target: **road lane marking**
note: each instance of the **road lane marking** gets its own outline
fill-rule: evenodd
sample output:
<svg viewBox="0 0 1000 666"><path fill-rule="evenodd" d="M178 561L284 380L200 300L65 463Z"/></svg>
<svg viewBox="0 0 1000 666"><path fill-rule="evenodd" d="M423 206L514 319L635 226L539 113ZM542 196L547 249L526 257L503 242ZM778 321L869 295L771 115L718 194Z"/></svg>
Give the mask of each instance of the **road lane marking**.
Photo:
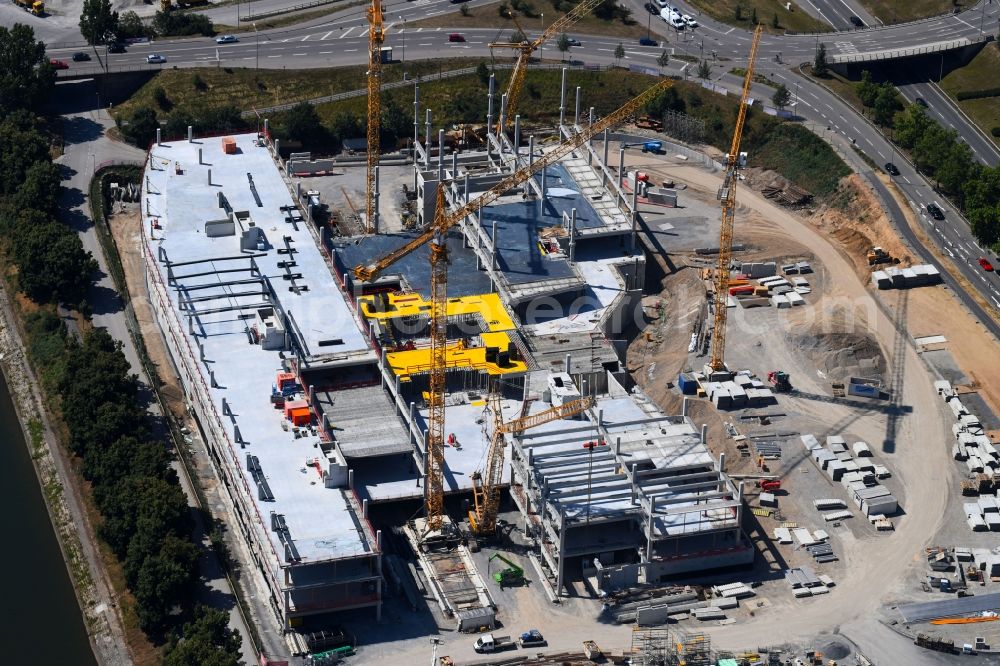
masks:
<svg viewBox="0 0 1000 666"><path fill-rule="evenodd" d="M338 39L342 39L346 37L351 32L357 28L353 27L350 27L352 28L349 28L338 37Z"/></svg>
<svg viewBox="0 0 1000 666"><path fill-rule="evenodd" d="M358 51L358 49L345 49L344 52L354 52Z"/></svg>
<svg viewBox="0 0 1000 666"><path fill-rule="evenodd" d="M294 57L305 56L308 54L306 53L295 53L291 54Z"/></svg>
<svg viewBox="0 0 1000 666"><path fill-rule="evenodd" d="M271 58L278 58L282 56L278 55L269 55L266 57Z"/></svg>
<svg viewBox="0 0 1000 666"><path fill-rule="evenodd" d="M331 30L323 35L320 39L320 41L325 40L334 32Z"/></svg>
<svg viewBox="0 0 1000 666"><path fill-rule="evenodd" d="M334 52L330 51L322 51L324 52L319 52L319 54L331 54Z"/></svg>
<svg viewBox="0 0 1000 666"><path fill-rule="evenodd" d="M312 35L311 34L304 36L301 40L301 42L304 42L308 40Z"/></svg>

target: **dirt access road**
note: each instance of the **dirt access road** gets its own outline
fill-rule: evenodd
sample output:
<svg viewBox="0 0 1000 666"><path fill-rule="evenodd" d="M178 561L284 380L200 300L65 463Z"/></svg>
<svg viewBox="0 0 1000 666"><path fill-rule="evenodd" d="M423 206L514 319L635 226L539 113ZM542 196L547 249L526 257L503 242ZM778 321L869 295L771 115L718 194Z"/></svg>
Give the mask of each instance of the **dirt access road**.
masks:
<svg viewBox="0 0 1000 666"><path fill-rule="evenodd" d="M820 632L838 631L855 642L864 653L883 653L885 645L893 644L894 632L874 620L882 606L898 587L909 563L940 528L950 489L949 459L944 444L949 433L932 385L933 378L909 343L902 348L903 359L891 358L896 328L883 309L875 305L874 294L860 281L850 260L808 224L746 188L740 192L741 205L757 210L787 235L810 249L829 271L840 295L840 307L849 302L866 321L868 329L876 336L892 368L905 364L901 404L912 409L899 417L895 453L881 452L907 487L906 515L898 520L895 533L879 541L877 549L862 542L842 554L847 574L828 595L803 601L791 607L769 611L738 624L709 630L717 647L736 649L774 641L807 643ZM671 176L706 192L715 192L721 181L719 175L688 167L668 169ZM905 663L916 663L923 652L913 648L914 656ZM882 663L900 663L898 654ZM738 220L734 238L739 242L741 231ZM848 408L831 405L829 409L847 412Z"/></svg>

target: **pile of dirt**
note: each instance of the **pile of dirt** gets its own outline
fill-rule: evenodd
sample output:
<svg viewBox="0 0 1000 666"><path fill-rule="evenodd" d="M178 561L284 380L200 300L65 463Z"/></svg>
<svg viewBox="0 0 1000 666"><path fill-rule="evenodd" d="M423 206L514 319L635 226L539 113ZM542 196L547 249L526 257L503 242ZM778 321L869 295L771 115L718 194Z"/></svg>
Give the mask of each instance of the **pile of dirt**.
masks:
<svg viewBox="0 0 1000 666"><path fill-rule="evenodd" d="M866 254L873 247L882 247L893 257L899 259L902 267L909 266L917 260L910 252L891 225L875 196L857 174L844 178L832 202L821 206L807 218L820 232L836 241L854 265L857 273L864 282L868 281L872 269L868 264Z"/></svg>
<svg viewBox="0 0 1000 666"><path fill-rule="evenodd" d="M820 644L817 649L822 655L825 660L842 660L847 658L852 652L850 645L843 641L838 639L834 639L827 642Z"/></svg>
<svg viewBox="0 0 1000 666"><path fill-rule="evenodd" d="M813 365L831 381L843 381L851 377L885 380L886 361L878 344L872 336L849 333L820 333L822 334L798 336L791 341L810 360Z"/></svg>

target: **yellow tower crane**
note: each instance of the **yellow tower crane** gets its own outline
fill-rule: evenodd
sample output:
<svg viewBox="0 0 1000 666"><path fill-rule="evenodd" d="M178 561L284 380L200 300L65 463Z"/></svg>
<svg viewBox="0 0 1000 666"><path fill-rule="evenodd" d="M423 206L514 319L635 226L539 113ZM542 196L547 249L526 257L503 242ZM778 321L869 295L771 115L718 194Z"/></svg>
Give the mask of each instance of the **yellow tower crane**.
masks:
<svg viewBox="0 0 1000 666"><path fill-rule="evenodd" d="M726 157L726 169L720 195L722 214L718 260L715 273L714 320L711 342L711 354L710 367L715 371L725 371L725 349L730 266L732 257L734 219L736 204L736 190L739 172L745 165L745 159L739 154L743 128L748 106L748 102L762 26L758 24L753 36L745 77L739 109L730 150Z"/></svg>
<svg viewBox="0 0 1000 666"><path fill-rule="evenodd" d="M381 82L382 46L384 41L383 10L381 0L372 0L372 4L367 10L369 25L369 66L367 74L368 99L367 104L367 151L366 198L366 215L365 222L366 232L370 233L375 230L374 218L376 209L375 194L375 170L378 165L380 148L381 103L380 90Z"/></svg>
<svg viewBox="0 0 1000 666"><path fill-rule="evenodd" d="M526 39L520 43L496 42L490 44L490 48L511 48L519 51L516 63L511 72L507 90L507 103L504 116L506 120L504 124L509 125L514 117L526 74L527 66L534 51L553 35L563 33L605 0L583 0L545 29L540 36L533 40ZM520 33L525 34L515 19L514 20ZM505 130L506 126L501 127L498 121L497 131Z"/></svg>
<svg viewBox="0 0 1000 666"><path fill-rule="evenodd" d="M472 476L473 486L474 510L469 512L469 521L472 532L479 537L495 534L503 469L506 433L516 434L549 422L577 415L593 407L595 401L593 397L589 396L564 403L534 414L503 422L501 412L500 391L492 391L490 408L493 416L493 435L487 451L485 469L481 472L474 472Z"/></svg>
<svg viewBox="0 0 1000 666"><path fill-rule="evenodd" d="M397 261L430 241L431 289L430 327L432 348L429 387L428 431L425 494L428 531L440 529L443 523L443 482L445 417L444 404L446 382L447 272L448 252L445 239L449 230L481 207L486 207L528 180L541 169L546 168L588 141L591 137L620 122L658 94L672 86L672 80L663 79L610 114L598 120L528 165L514 172L472 201L449 213L446 209L443 183L438 186L435 218L424 231L402 246L367 265L358 265L352 271L358 282L370 282Z"/></svg>

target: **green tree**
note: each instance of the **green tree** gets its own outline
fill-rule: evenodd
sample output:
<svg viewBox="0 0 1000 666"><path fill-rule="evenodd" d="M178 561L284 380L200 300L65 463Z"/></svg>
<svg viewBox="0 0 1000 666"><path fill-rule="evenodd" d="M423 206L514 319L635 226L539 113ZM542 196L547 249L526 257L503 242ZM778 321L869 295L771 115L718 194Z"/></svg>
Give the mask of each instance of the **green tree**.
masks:
<svg viewBox="0 0 1000 666"><path fill-rule="evenodd" d="M771 21L772 28L776 29L780 29L780 24L778 16L776 12L773 14L772 23Z"/></svg>
<svg viewBox="0 0 1000 666"><path fill-rule="evenodd" d="M49 147L47 138L42 132L38 121L33 114L23 109L17 109L4 117L0 113L0 195L15 193L24 181L27 172L35 164L49 159Z"/></svg>
<svg viewBox="0 0 1000 666"><path fill-rule="evenodd" d="M115 40L118 28L119 16L117 12L112 11L110 0L84 0L79 21L80 32L90 45L105 44Z"/></svg>
<svg viewBox="0 0 1000 666"><path fill-rule="evenodd" d="M489 68L486 63L481 61L476 68L476 73L482 85L487 86L489 83L491 73Z"/></svg>
<svg viewBox="0 0 1000 666"><path fill-rule="evenodd" d="M110 488L129 476L165 479L175 478L169 465L170 458L165 445L161 442L131 435L123 435L113 440L105 446L90 448L84 458L84 473L94 486L104 489Z"/></svg>
<svg viewBox="0 0 1000 666"><path fill-rule="evenodd" d="M18 229L14 236L13 255L18 267L18 287L32 299L39 302L63 303L75 305L83 298L97 265L90 253L84 250L79 236L63 225L49 218L44 214L30 209L21 212L17 223Z"/></svg>
<svg viewBox="0 0 1000 666"><path fill-rule="evenodd" d="M964 186L970 180L976 179L977 175L976 170L977 166L972 151L966 143L956 140L943 155L940 160L936 173L936 178L941 188L946 192L954 196L960 206L964 205Z"/></svg>
<svg viewBox="0 0 1000 666"><path fill-rule="evenodd" d="M861 102L864 107L873 107L879 94L880 90L879 86L873 82L871 71L863 70L861 81L856 84L855 88Z"/></svg>
<svg viewBox="0 0 1000 666"><path fill-rule="evenodd" d="M471 14L469 6L467 2L463 2L460 6L460 12L462 16L467 17Z"/></svg>
<svg viewBox="0 0 1000 666"><path fill-rule="evenodd" d="M412 133L412 117L407 114L394 95L387 95L383 101L381 119L381 137L383 149L390 150L398 146L400 142Z"/></svg>
<svg viewBox="0 0 1000 666"><path fill-rule="evenodd" d="M916 104L911 104L906 109L904 113L900 115L896 121L894 139L898 144L907 149L912 149L917 142L934 122L928 117L924 108Z"/></svg>
<svg viewBox="0 0 1000 666"><path fill-rule="evenodd" d="M891 126L896 112L901 106L898 93L895 87L890 82L886 82L879 86L873 109L874 113L874 119L877 124L884 126Z"/></svg>
<svg viewBox="0 0 1000 666"><path fill-rule="evenodd" d="M734 16L735 20L739 21L743 21L742 7L740 3L737 3L734 8Z"/></svg>
<svg viewBox="0 0 1000 666"><path fill-rule="evenodd" d="M566 33L561 33L559 38L557 42L557 47L561 54L563 54L562 59L565 60L565 53L568 52L571 47L571 44L569 38Z"/></svg>
<svg viewBox="0 0 1000 666"><path fill-rule="evenodd" d="M148 29L136 12L132 11L125 11L119 16L117 30L117 36L123 39L128 38L149 36Z"/></svg>
<svg viewBox="0 0 1000 666"><path fill-rule="evenodd" d="M236 666L240 664L240 651L242 639L238 631L228 627L229 619L225 611L200 605L194 610L194 618L184 625L179 635L174 635L166 647L163 662L164 666Z"/></svg>
<svg viewBox="0 0 1000 666"><path fill-rule="evenodd" d="M55 72L46 56L44 43L35 39L32 27L16 22L11 28L0 26L0 119L18 109L33 109L46 99L54 84ZM3 151L0 151L1 160Z"/></svg>
<svg viewBox="0 0 1000 666"><path fill-rule="evenodd" d="M620 41L616 47L614 52L614 56L616 60L616 64L620 63L621 59L625 57L625 51L624 47Z"/></svg>
<svg viewBox="0 0 1000 666"><path fill-rule="evenodd" d="M699 64L697 70L697 77L706 80L711 77L711 68L708 62L703 60Z"/></svg>
<svg viewBox="0 0 1000 666"><path fill-rule="evenodd" d="M163 637L172 613L190 602L194 584L197 579L197 566L198 550L193 544L174 535L168 535L163 541L159 549L145 558L138 570L135 584L132 590L137 602L137 611L140 627L153 637Z"/></svg>
<svg viewBox="0 0 1000 666"><path fill-rule="evenodd" d="M657 64L661 69L667 67L670 61L670 57L666 50L663 50L657 58Z"/></svg>
<svg viewBox="0 0 1000 666"><path fill-rule="evenodd" d="M827 60L825 44L820 43L816 51L813 67L814 74L821 77L827 76L829 69Z"/></svg>
<svg viewBox="0 0 1000 666"><path fill-rule="evenodd" d="M778 84L772 97L772 101L777 108L783 109L788 105L791 100L791 94L787 87L783 84Z"/></svg>
<svg viewBox="0 0 1000 666"><path fill-rule="evenodd" d="M510 43L519 44L526 42L527 38L525 34L519 30L517 30L509 34L509 39Z"/></svg>
<svg viewBox="0 0 1000 666"><path fill-rule="evenodd" d="M758 22L757 11L755 7L751 8L750 22L751 24L756 26Z"/></svg>
<svg viewBox="0 0 1000 666"><path fill-rule="evenodd" d="M50 161L40 160L31 165L25 173L23 182L13 197L14 206L19 209L32 208L54 216L58 211L58 199L61 189L61 178L59 167Z"/></svg>
<svg viewBox="0 0 1000 666"><path fill-rule="evenodd" d="M306 102L301 102L288 111L285 120L285 129L287 137L301 142L304 147L316 147L326 144L328 136L313 105Z"/></svg>
<svg viewBox="0 0 1000 666"><path fill-rule="evenodd" d="M128 124L124 129L125 136L133 143L141 148L147 148L155 138L156 131L158 124L156 113L153 109L147 106L139 106L132 113L129 119Z"/></svg>

